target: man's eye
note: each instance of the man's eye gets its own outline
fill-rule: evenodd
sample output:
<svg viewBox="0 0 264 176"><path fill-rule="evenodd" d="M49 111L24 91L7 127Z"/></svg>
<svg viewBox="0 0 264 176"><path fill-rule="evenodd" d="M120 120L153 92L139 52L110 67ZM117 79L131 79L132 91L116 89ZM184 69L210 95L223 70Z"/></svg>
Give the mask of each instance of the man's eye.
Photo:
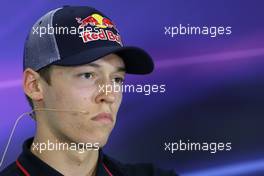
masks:
<svg viewBox="0 0 264 176"><path fill-rule="evenodd" d="M93 77L93 73L90 73L86 72L88 73L83 73L79 75L81 77L87 79L91 79Z"/></svg>
<svg viewBox="0 0 264 176"><path fill-rule="evenodd" d="M114 78L113 81L118 84L123 84L124 82L124 78L120 77L116 77L118 78Z"/></svg>

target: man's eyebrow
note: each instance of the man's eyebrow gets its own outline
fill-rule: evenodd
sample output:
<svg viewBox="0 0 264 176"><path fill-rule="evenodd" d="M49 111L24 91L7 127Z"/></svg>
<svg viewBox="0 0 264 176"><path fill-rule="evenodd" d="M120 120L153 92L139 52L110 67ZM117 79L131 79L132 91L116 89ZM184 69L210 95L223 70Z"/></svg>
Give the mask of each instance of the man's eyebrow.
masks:
<svg viewBox="0 0 264 176"><path fill-rule="evenodd" d="M89 66L98 68L101 67L99 64L93 63L89 63L85 65ZM125 67L117 67L116 72L126 72L126 71Z"/></svg>

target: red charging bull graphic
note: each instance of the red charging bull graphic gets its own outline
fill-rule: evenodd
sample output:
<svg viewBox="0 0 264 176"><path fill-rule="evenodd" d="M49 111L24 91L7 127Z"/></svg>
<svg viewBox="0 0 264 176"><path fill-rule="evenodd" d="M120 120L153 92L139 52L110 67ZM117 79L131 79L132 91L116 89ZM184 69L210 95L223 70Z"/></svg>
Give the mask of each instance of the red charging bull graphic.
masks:
<svg viewBox="0 0 264 176"><path fill-rule="evenodd" d="M102 16L98 14L93 14L83 19L80 18L76 18L76 19L79 24L79 28L83 28L84 30L80 33L81 35L80 36L82 39L84 43L100 40L107 40L119 43L121 45L122 45L121 38L121 36L119 35L115 25L114 24L111 20ZM94 28L94 31L90 30L85 30L85 27L89 25L92 26L96 27L98 28ZM116 34L112 31L105 29L107 28L114 28L116 32Z"/></svg>
<svg viewBox="0 0 264 176"><path fill-rule="evenodd" d="M82 28L88 25L94 26L99 25L99 23L94 17L90 16L87 17L82 20L80 19L82 18L76 18L77 22L80 24L79 27L80 28Z"/></svg>

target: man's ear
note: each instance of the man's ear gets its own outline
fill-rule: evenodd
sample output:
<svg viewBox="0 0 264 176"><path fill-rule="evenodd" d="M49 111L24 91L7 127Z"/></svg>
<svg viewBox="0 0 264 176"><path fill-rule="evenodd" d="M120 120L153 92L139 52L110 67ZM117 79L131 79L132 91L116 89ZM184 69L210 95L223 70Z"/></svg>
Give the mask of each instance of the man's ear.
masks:
<svg viewBox="0 0 264 176"><path fill-rule="evenodd" d="M23 87L25 94L31 98L31 99L35 101L39 101L43 99L43 88L40 79L40 75L36 72L33 70L29 68L28 68L24 71L23 76Z"/></svg>

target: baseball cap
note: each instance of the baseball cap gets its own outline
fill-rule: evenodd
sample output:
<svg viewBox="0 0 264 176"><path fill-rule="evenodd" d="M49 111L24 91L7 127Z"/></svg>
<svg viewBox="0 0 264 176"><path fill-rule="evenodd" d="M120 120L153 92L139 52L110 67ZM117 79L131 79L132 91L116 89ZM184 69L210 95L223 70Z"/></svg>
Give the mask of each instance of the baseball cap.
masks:
<svg viewBox="0 0 264 176"><path fill-rule="evenodd" d="M151 57L147 52L140 48L132 46L123 46L120 34L116 26L111 19L107 17L102 13L94 8L86 6L63 6L63 7L52 10L40 18L33 26L25 42L23 62L23 70L30 68L37 71L44 67L51 65L70 66L76 66L86 64L112 53L116 54L123 59L127 73L134 74L147 74L152 72L154 68L154 64Z"/></svg>

